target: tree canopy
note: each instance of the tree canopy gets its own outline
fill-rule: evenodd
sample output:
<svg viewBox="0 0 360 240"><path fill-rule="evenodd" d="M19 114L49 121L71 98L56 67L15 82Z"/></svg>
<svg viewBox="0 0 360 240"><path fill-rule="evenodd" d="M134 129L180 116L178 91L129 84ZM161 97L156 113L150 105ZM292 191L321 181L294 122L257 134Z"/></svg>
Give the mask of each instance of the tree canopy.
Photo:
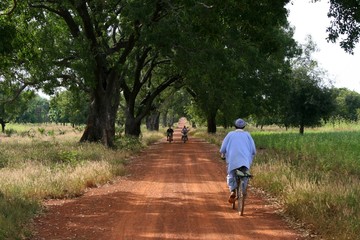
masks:
<svg viewBox="0 0 360 240"><path fill-rule="evenodd" d="M360 31L360 6L358 0L330 0L330 8L327 16L331 19L331 25L327 28L328 36L328 40L332 42L340 41L340 46L346 51L353 54L353 50L359 41Z"/></svg>
<svg viewBox="0 0 360 240"><path fill-rule="evenodd" d="M26 76L18 77L23 83L32 84L50 94L59 86L76 89L89 96L89 113L86 128L81 141L100 141L109 146L113 144L116 116L121 99L124 100L123 108L126 117L125 132L131 135L139 135L141 120L152 111L154 101L164 90L177 82L182 81L196 94L196 100L201 107L201 100L211 96L211 103L221 102L220 94L228 91L238 81L247 81L250 77L241 78L258 69L254 66L251 71L247 70L256 60L255 55L263 59L285 47L280 42L278 36L284 39L283 29L286 25L286 11L284 7L288 1L281 1L276 3L265 1L208 1L204 2L192 1L180 1L176 2L139 0L135 1L72 1L68 0L59 2L34 0L19 3L11 16L11 21L16 23L17 32L22 33L31 44L30 48L23 47L25 63L18 73L26 73ZM214 119L218 106L212 110L203 108L205 114ZM248 90L239 90L241 94Z"/></svg>
<svg viewBox="0 0 360 240"><path fill-rule="evenodd" d="M114 143L115 127L119 114L125 118L124 126L126 135L139 136L142 120L156 119L166 96L182 88L186 90L199 116L207 121L208 132L216 132L217 121L227 127L233 119L239 116L266 120L285 110L282 104L287 98L285 89L297 86L294 79L313 79L308 70L299 68L293 72L289 61L300 52L292 36L292 29L288 26L286 4L290 1L246 0L204 1L186 0L174 1L162 0L113 0L71 1L32 0L28 1L15 1L9 6L0 5L0 9L5 9L0 18L0 82L12 93L19 93L23 90L41 89L51 95L57 92L57 88L67 89L75 97L58 95L52 104L79 109L79 113L86 116L86 126L81 141L97 141L111 147ZM347 1L331 1L333 9L337 10L340 18L353 14L341 9L351 7ZM331 39L337 39L336 32L351 33L339 21ZM355 23L349 43L343 44L349 50L357 40ZM72 122L82 122L83 118L75 117ZM85 101L79 106L76 97ZM355 15L349 21L356 23L357 19Z"/></svg>

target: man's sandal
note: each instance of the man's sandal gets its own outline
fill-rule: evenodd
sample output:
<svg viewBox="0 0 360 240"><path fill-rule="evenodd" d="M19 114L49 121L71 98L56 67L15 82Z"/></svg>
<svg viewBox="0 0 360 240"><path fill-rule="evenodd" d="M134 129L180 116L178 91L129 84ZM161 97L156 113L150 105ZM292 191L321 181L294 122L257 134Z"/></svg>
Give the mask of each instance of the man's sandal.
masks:
<svg viewBox="0 0 360 240"><path fill-rule="evenodd" d="M235 200L236 195L234 191L232 191L229 197L228 202L232 204L233 202L234 204Z"/></svg>

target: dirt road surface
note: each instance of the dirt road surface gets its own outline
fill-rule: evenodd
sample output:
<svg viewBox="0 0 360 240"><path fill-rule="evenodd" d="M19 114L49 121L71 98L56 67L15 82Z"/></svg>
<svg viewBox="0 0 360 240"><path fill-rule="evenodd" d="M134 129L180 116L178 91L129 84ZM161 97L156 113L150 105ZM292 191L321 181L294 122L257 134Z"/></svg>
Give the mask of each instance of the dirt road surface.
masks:
<svg viewBox="0 0 360 240"><path fill-rule="evenodd" d="M35 233L34 240L66 240L70 239L83 240L146 240L169 239L194 239L218 240L222 239L263 240L276 239L287 240L302 239L298 232L291 229L281 217L275 213L275 209L268 204L250 188L244 215L240 217L227 201L229 193L226 184L225 163L219 159L218 148L200 139L190 138L188 142L182 144L180 129L176 128L174 135L174 142L169 143L164 139L150 147L131 161L127 167L128 175L117 179L114 183L95 189L91 189L82 197L71 200L53 200L48 202L46 214L35 219ZM180 121L179 127L185 123Z"/></svg>

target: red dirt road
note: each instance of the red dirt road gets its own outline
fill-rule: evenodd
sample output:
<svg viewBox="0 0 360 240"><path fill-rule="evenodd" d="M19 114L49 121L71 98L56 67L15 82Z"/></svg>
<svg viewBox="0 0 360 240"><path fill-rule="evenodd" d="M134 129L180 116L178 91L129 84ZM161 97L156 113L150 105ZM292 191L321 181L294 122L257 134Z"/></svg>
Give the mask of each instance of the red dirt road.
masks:
<svg viewBox="0 0 360 240"><path fill-rule="evenodd" d="M200 139L190 138L185 144L180 141L180 129L175 129L174 142L170 144L165 139L153 145L137 157L127 166L128 176L117 179L113 184L90 190L82 197L72 200L58 200L47 202L48 210L45 215L34 220L36 235L31 239L38 240L63 240L67 239L86 240L119 240L192 239L240 239L245 240L264 239L278 239L287 240L302 239L299 233L289 228L280 216L276 214L274 209L258 196L250 189L247 200L244 216L240 216L227 202L228 192L226 181L225 163L219 160L218 148Z"/></svg>

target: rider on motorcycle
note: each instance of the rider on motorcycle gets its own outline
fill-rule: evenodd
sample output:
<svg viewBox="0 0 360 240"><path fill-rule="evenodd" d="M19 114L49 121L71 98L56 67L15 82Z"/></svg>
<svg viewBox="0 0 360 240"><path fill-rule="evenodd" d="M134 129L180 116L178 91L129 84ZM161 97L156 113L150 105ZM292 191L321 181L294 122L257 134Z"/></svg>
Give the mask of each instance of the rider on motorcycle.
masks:
<svg viewBox="0 0 360 240"><path fill-rule="evenodd" d="M171 128L171 126L169 126L169 128L167 130L167 140L169 140L169 138L172 139L174 130Z"/></svg>
<svg viewBox="0 0 360 240"><path fill-rule="evenodd" d="M187 140L188 139L187 134L189 130L188 130L186 126L184 126L181 131L182 135L182 136L183 141L185 138Z"/></svg>

